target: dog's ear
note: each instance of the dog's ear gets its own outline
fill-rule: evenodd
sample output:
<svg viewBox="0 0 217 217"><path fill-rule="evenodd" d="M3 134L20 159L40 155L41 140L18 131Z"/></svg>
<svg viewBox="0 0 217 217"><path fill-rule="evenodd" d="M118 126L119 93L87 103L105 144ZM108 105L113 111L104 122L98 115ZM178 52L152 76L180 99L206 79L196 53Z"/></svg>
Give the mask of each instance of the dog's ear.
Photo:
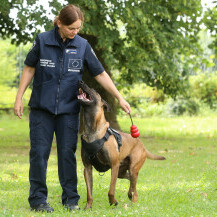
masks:
<svg viewBox="0 0 217 217"><path fill-rule="evenodd" d="M111 111L111 107L110 106L105 100L101 99L103 104L104 109L108 112L110 112Z"/></svg>

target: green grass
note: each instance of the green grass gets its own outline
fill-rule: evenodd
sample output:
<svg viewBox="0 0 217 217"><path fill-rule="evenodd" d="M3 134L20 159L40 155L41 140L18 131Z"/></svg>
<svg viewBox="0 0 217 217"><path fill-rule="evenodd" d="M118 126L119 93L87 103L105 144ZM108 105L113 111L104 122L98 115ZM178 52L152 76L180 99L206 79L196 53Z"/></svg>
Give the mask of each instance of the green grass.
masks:
<svg viewBox="0 0 217 217"><path fill-rule="evenodd" d="M21 121L14 117L6 115L0 117L0 216L98 216L148 216L152 217L159 216L179 217L188 216L208 216L212 217L217 215L217 128L216 130L217 117L190 117L168 118L156 118L134 119L134 122L138 127L141 133L140 137L143 141L145 146L153 153L163 155L168 159L165 161L155 161L147 160L140 172L137 186L139 197L138 204L132 204L127 197L127 193L129 186L129 180L118 180L116 187L116 197L119 203L118 207L110 207L108 201L107 195L110 182L110 171L101 177L98 172L94 171L94 186L93 193L94 201L92 210L84 211L86 200L86 187L83 175L83 167L80 155L80 142L78 145L77 155L78 165L78 190L81 197L79 204L82 209L73 213L68 212L62 208L61 201L61 188L58 180L57 167L56 146L54 142L49 161L47 177L47 183L49 191L48 202L54 207L55 211L53 214L37 213L31 212L27 201L29 189L28 175L29 163L29 141L28 118L24 117ZM129 132L130 126L130 118L118 118L123 131Z"/></svg>

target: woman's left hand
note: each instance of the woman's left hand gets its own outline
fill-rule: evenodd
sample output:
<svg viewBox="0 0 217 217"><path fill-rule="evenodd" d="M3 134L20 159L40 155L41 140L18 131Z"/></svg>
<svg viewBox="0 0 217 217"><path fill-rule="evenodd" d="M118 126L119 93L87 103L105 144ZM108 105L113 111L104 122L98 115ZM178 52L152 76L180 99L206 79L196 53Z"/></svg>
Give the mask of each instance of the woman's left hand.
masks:
<svg viewBox="0 0 217 217"><path fill-rule="evenodd" d="M131 114L131 108L128 102L122 98L119 100L120 107L121 105L122 110L129 114L130 112Z"/></svg>

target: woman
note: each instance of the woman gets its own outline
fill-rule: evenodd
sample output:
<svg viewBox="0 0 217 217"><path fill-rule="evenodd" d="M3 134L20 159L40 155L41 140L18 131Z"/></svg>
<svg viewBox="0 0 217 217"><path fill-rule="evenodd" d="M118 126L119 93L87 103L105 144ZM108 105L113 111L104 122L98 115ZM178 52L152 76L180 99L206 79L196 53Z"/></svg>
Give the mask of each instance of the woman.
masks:
<svg viewBox="0 0 217 217"><path fill-rule="evenodd" d="M130 112L130 106L122 97L105 71L88 42L84 39L77 35L83 24L84 19L81 10L74 5L68 5L61 10L59 16L54 19L54 29L37 35L32 47L25 60L25 67L23 71L14 107L14 112L20 119L23 114L23 107L22 98L26 89L34 77L32 94L29 103L31 109L30 114L30 139L31 143L30 156L30 169L29 174L30 188L29 201L31 209L37 211L42 211L53 212L53 208L48 205L47 200L46 171L54 133L55 133L57 142L58 162L58 172L60 183L63 189L62 196L62 202L65 207L70 210L78 209L78 202L80 197L77 191L77 182L76 159L75 153L77 146L80 107L77 101L78 89L78 81L82 80L83 66L86 65L91 75L112 95L117 98L122 108L126 113Z"/></svg>

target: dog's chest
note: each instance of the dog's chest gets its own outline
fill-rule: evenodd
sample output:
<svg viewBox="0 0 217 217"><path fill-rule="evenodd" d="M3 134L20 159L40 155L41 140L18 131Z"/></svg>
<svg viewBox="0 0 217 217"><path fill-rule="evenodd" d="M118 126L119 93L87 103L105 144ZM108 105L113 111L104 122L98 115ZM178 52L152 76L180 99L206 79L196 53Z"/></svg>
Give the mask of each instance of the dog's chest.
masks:
<svg viewBox="0 0 217 217"><path fill-rule="evenodd" d="M104 147L105 140L106 142L111 134L112 135L115 137L115 138L118 144L118 149L120 149L121 143L121 136L114 130L110 128L108 128L104 137L101 139L96 140L90 143L89 143L82 138L84 137L81 137L82 144L82 148L84 151L86 158L89 159L90 163L94 166L96 170L100 172L104 172L111 168L111 165L109 155L107 151Z"/></svg>

